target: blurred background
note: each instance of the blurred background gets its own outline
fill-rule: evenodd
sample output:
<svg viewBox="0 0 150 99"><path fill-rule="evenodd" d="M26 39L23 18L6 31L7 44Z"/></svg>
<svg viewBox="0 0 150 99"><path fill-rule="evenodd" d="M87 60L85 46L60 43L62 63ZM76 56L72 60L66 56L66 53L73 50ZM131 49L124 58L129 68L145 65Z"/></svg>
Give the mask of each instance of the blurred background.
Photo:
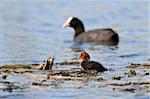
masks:
<svg viewBox="0 0 150 99"><path fill-rule="evenodd" d="M111 61L111 63L118 61L120 63L136 61L141 62L146 61L147 56L149 51L148 48L149 44L148 43L149 33L148 29L149 23L149 2L145 1L129 1L109 0L105 1L101 0L88 1L70 0L72 1L65 0L61 1L49 0L20 0L1 0L0 7L0 60L0 64L6 64L29 63L39 63L43 60L50 56L55 57L57 61L68 60L72 59L77 54L79 54L75 52L78 50L89 50L93 57L98 60ZM62 24L69 16L75 16L81 19L85 26L86 30L97 28L112 28L118 32L120 36L120 43L117 49L115 50L110 49L105 46L88 44L82 45L75 45L73 41L73 37L74 33L73 29L67 28L66 29L62 28ZM130 55L132 58L131 60Z"/></svg>
<svg viewBox="0 0 150 99"><path fill-rule="evenodd" d="M91 56L92 60L98 61L102 64L107 68L113 68L114 72L110 72L102 74L105 77L109 77L122 69L123 68L133 63L150 63L150 21L150 4L149 0L82 0L0 0L0 65L11 64L22 64L41 63L50 56L54 57L56 62L71 61L71 62L80 60L76 58L84 50L88 51ZM64 81L52 81L48 80L48 83L61 84L47 89L35 89L35 86L31 86L30 92L23 89L22 90L11 93L3 91L0 91L2 97L6 98L10 96L11 99L17 98L23 98L27 99L32 98L42 99L46 96L63 99L74 97L78 96L78 99L85 98L85 99L89 98L97 99L99 95L104 98L109 97L109 98L114 96L114 98L119 97L129 98L133 93L127 93L126 97L124 92L110 92L111 87L99 88L99 83L95 82L80 82L66 81L64 84ZM99 28L112 28L119 34L120 38L120 42L118 46L110 46L90 44L85 43L80 45L73 42L74 30L70 28L62 28L62 25L69 16L73 16L77 17L83 21L86 30L89 30ZM15 82L20 82L19 84L24 86L28 84L32 85L31 84L33 79L28 80L31 75L29 77L29 73L20 75L16 74L11 75L8 77L8 81ZM80 67L74 66L69 66L63 67L59 66L54 69L80 69ZM137 78L136 81L141 81L143 80ZM0 88L5 86L1 83ZM82 90L77 87L81 85ZM147 98L141 98L144 99L149 99Z"/></svg>

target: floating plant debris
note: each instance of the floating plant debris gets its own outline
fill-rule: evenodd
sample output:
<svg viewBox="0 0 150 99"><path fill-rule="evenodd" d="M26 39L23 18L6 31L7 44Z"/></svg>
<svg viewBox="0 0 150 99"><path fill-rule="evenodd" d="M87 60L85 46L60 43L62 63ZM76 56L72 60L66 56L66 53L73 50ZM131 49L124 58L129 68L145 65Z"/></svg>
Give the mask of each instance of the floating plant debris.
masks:
<svg viewBox="0 0 150 99"><path fill-rule="evenodd" d="M50 84L46 84L35 82L33 82L32 85L35 86L39 86L46 87L52 85Z"/></svg>
<svg viewBox="0 0 150 99"><path fill-rule="evenodd" d="M131 70L127 73L124 74L128 74L129 77L134 76L138 75L137 74L135 70Z"/></svg>
<svg viewBox="0 0 150 99"><path fill-rule="evenodd" d="M114 70L114 71L109 70L106 72L102 73L97 73L97 71L91 70L83 70L79 69L75 70L55 70L55 65L57 64L57 69L59 65L58 63L54 63L53 68L49 70L45 70L45 69L40 70L38 69L42 66L47 66L44 64L27 64L11 65L7 65L1 66L0 71L0 91L7 92L11 92L20 90L21 91L30 88L51 88L66 87L62 84L81 82L81 85L79 85L73 87L80 88L84 87L86 86L81 86L82 84L90 82L93 82L97 84L93 85L91 83L91 86L98 87L98 88L105 87L110 88L115 91L130 92L134 93L134 92L139 90L139 88L144 87L144 92L149 93L150 82L149 77L149 69L149 65L141 64L136 65L134 64L133 63L132 68L123 68L121 72L119 74L118 72ZM115 72L114 73L114 74L110 76L106 76L108 72ZM70 66L74 63L64 64L66 65L62 64L65 66ZM11 79L9 78L14 79L14 82L7 82L9 81L6 81ZM142 80L138 82L139 76L141 76ZM136 88L131 87L134 85L139 86Z"/></svg>
<svg viewBox="0 0 150 99"><path fill-rule="evenodd" d="M124 91L135 92L135 90L138 90L134 88L126 88L121 90L122 91Z"/></svg>
<svg viewBox="0 0 150 99"><path fill-rule="evenodd" d="M95 80L98 81L103 81L105 79L101 78L89 77L77 77L63 76L48 76L47 79L57 79L70 80L74 80L87 81Z"/></svg>
<svg viewBox="0 0 150 99"><path fill-rule="evenodd" d="M111 78L114 80L121 80L122 77L120 76L116 77Z"/></svg>
<svg viewBox="0 0 150 99"><path fill-rule="evenodd" d="M147 63L143 64L139 64L131 63L131 65L126 67L129 68L135 68L143 66L144 67L150 68L150 64Z"/></svg>
<svg viewBox="0 0 150 99"><path fill-rule="evenodd" d="M56 65L79 65L81 63L79 62L69 62L65 61L65 62L56 63Z"/></svg>
<svg viewBox="0 0 150 99"><path fill-rule="evenodd" d="M123 86L132 85L130 84L135 85L149 85L150 87L150 82L128 82L129 83L116 84L118 83L106 84L106 85L119 86Z"/></svg>

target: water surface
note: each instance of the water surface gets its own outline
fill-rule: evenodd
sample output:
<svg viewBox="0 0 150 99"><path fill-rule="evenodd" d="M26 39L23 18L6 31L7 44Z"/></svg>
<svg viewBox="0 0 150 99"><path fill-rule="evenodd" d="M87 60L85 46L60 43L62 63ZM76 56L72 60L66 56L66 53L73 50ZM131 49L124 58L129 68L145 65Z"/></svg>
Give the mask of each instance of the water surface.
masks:
<svg viewBox="0 0 150 99"><path fill-rule="evenodd" d="M148 0L139 1L128 1L110 0L104 1L102 0L86 1L70 0L72 1L65 0L61 1L49 0L40 1L42 0L2 0L0 4L0 65L9 64L20 64L41 63L50 56L55 57L55 62L70 61L80 61L76 58L80 53L81 51L85 50L89 52L93 60L100 62L107 68L112 68L117 71L133 63L148 63L150 58L149 37L149 12L149 5L150 5ZM60 99L73 98L79 99L83 98L86 99L95 98L93 99L102 98L120 98L124 96L124 92L114 92L107 88L98 88L99 82L89 82L85 83L78 81L68 81L60 82L54 80L54 83L59 83L60 85L59 87L53 86L46 88L32 88L20 90L12 92L1 92L3 98L30 98L47 99L47 97L51 97ZM75 16L80 18L84 23L86 30L97 28L112 28L117 31L120 37L120 42L118 46L112 46L110 47L102 45L86 44L77 45L73 41L74 30L70 28L63 29L61 24L66 20L68 16ZM65 67L59 66L54 69L78 69L81 67L73 66ZM28 77L22 78L23 75L19 76L15 75L10 80L15 77L14 82L18 82L22 79L28 79ZM125 98L132 98L137 97L132 93L126 93ZM111 73L106 73L101 75L105 77L112 75ZM23 83L30 83L30 81L26 80ZM83 88L79 88L76 86L83 86ZM49 83L53 83L50 80Z"/></svg>

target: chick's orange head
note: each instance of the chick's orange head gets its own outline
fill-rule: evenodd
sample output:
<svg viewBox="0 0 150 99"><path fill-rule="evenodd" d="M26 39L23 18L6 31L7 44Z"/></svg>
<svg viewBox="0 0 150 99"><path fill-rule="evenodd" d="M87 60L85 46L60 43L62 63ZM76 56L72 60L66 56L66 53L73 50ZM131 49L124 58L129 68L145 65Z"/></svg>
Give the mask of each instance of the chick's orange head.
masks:
<svg viewBox="0 0 150 99"><path fill-rule="evenodd" d="M85 51L81 53L79 57L80 59L85 60L90 60L90 58L89 54Z"/></svg>

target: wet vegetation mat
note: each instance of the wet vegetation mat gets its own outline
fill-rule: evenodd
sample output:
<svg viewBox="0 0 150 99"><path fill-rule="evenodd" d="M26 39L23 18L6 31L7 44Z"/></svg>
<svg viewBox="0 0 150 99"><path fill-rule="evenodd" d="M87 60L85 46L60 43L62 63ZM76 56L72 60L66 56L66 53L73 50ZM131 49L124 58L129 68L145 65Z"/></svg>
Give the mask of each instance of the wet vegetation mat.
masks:
<svg viewBox="0 0 150 99"><path fill-rule="evenodd" d="M150 74L150 64L132 64L129 66L116 70L109 70L105 72L101 73L97 73L96 71L91 71L76 69L78 70L59 70L55 68L52 69L54 70L41 70L41 67L45 65L43 64L20 64L16 65L6 65L0 66L0 93L9 92L20 92L32 89L36 87L45 88L61 88L66 86L60 86L60 84L63 84L69 82L67 81L90 83L96 83L96 87L100 89L103 88L108 88L113 91L126 92L136 93L137 92L144 92L142 93L135 94L141 96L148 95L150 92L150 77L149 72ZM70 66L72 65L79 66L79 62L63 62L59 63L54 63L54 68L56 64L58 68L61 65L66 66ZM82 88L83 86L78 85L77 89L78 88ZM75 87L76 89L76 86L72 84L73 89Z"/></svg>

